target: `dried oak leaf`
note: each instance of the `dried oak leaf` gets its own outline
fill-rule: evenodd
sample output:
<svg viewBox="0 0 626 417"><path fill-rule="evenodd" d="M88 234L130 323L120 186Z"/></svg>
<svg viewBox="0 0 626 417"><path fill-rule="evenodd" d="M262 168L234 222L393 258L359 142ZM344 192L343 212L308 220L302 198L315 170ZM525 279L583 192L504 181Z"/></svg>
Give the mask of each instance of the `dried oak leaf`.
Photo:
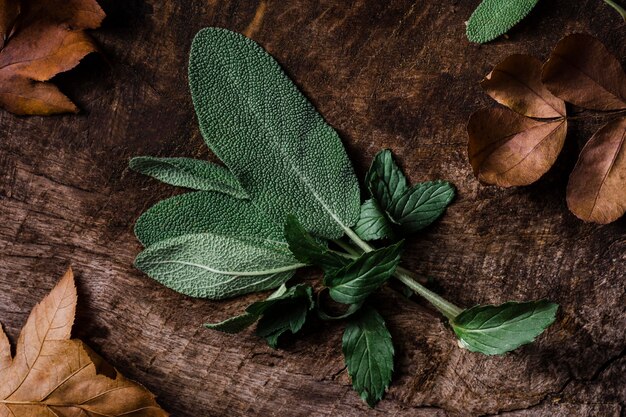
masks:
<svg viewBox="0 0 626 417"><path fill-rule="evenodd" d="M626 109L626 74L616 57L598 40L590 35L582 34L572 34L559 41L543 68L542 81L552 93L568 102L584 108L607 111Z"/></svg>
<svg viewBox="0 0 626 417"><path fill-rule="evenodd" d="M481 84L486 93L499 103L508 107L518 113L529 117L542 118L553 118L564 117L566 113L565 102L552 94L541 82L542 63L537 58L527 55L514 54L508 57L496 66L484 79Z"/></svg>
<svg viewBox="0 0 626 417"><path fill-rule="evenodd" d="M564 118L542 121L525 117L506 109L500 108L487 108L476 111L470 118L468 125L469 142L468 147L469 158L475 175L481 182L506 187L528 185L538 180L554 163L563 146L567 130L567 123Z"/></svg>
<svg viewBox="0 0 626 417"><path fill-rule="evenodd" d="M570 210L578 217L583 220L602 224L606 224L616 220L626 212L626 118L621 118L610 122L597 131L582 150L577 163L570 177L567 189L567 203Z"/></svg>
<svg viewBox="0 0 626 417"><path fill-rule="evenodd" d="M78 111L77 107L53 85L45 82L57 74L75 67L83 57L97 49L94 42L83 30L97 28L105 16L96 0L0 0L0 106L18 115L46 115Z"/></svg>
<svg viewBox="0 0 626 417"><path fill-rule="evenodd" d="M0 327L0 413L0 417L32 417L39 416L62 417L90 416L163 417L169 415L157 405L153 395L142 386L125 378L79 340L69 338L75 314L77 295L71 268L56 286L32 311L18 339L16 354L12 357L9 341Z"/></svg>

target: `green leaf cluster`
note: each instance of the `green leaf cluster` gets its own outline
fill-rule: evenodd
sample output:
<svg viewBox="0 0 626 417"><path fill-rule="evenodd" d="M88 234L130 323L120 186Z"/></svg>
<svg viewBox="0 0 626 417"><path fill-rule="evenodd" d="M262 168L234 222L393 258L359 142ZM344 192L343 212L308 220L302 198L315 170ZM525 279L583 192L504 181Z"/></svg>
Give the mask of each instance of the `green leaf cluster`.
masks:
<svg viewBox="0 0 626 417"><path fill-rule="evenodd" d="M370 197L361 207L360 217L354 231L365 241L387 238L393 239L397 236L406 236L419 231L428 226L441 216L454 197L455 189L450 183L441 180L419 183L409 188L407 179L394 160L390 150L383 150L376 155L368 172L365 180Z"/></svg>
<svg viewBox="0 0 626 417"><path fill-rule="evenodd" d="M502 306L478 306L464 311L421 285L415 275L400 266L405 237L428 226L441 216L454 196L454 186L444 181L431 181L411 186L387 149L377 154L365 179L367 198L362 204L357 179L337 133L328 125L267 52L246 37L223 29L209 28L198 32L192 44L189 68L190 87L203 138L224 166L192 159L140 157L131 160L130 168L170 184L195 190L157 203L137 220L134 233L145 248L136 258L135 265L149 276L176 291L195 297L221 299L253 292L275 290L271 295L248 306L242 314L205 327L228 333L240 332L256 323L256 333L276 349L283 334L298 334L309 319L344 320L343 353L355 389L371 407L382 398L392 379L394 350L390 333L371 296L394 276L444 314L462 343L471 350L488 354L503 353L531 341L554 320L555 305L534 304L531 312L526 304L508 303ZM297 270L310 265L322 269L324 277L317 286L289 283ZM330 317L320 306L319 295L327 291L333 302L343 305L345 314ZM375 248L368 241L379 241Z"/></svg>

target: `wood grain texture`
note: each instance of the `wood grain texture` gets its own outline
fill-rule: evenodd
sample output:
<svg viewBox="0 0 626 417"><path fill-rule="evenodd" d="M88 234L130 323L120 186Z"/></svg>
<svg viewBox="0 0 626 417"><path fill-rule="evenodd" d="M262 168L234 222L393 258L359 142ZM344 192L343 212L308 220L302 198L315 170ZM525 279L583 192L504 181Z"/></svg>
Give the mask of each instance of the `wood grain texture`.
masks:
<svg viewBox="0 0 626 417"><path fill-rule="evenodd" d="M506 38L484 46L468 44L464 22L479 1L309 1L101 0L108 19L94 34L106 57L90 56L80 67L54 80L83 110L78 116L20 118L0 112L0 318L13 343L29 312L71 263L77 276L79 307L73 336L81 338L129 377L142 383L159 396L160 405L177 416L364 416L403 415L431 417L488 415L500 412L507 416L624 416L626 407L626 219L604 226L584 224L567 211L565 196L567 177L583 144L604 121L600 116L572 121L564 152L546 176L532 186L506 190L478 185L467 160L465 123L473 110L492 103L477 84L492 67L510 53L531 53L544 60L559 38L572 32L588 32L599 37L623 62L626 29L615 12L598 0L540 2L535 11ZM443 219L408 244L408 267L433 277L441 293L459 305L547 297L563 305L556 324L537 342L504 357L487 357L457 349L452 333L429 308L386 290L376 299L395 339L397 354L395 380L388 394L375 410L368 409L351 390L340 352L341 324L313 325L275 352L249 331L237 336L203 330L200 323L222 319L241 311L255 296L220 302L197 300L174 293L133 269L132 262L141 247L131 234L135 218L157 201L179 191L128 171L128 158L138 155L208 157L195 120L186 79L187 55L195 31L213 25L247 33L272 53L343 138L361 179L373 155L383 147L392 148L412 182L436 178L451 180L460 194Z"/></svg>

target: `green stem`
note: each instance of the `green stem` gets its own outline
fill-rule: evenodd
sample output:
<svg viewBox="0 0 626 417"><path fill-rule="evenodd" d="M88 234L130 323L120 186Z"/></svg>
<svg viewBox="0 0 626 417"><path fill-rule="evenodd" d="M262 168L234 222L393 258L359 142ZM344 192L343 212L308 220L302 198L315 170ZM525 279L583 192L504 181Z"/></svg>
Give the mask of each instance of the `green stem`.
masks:
<svg viewBox="0 0 626 417"><path fill-rule="evenodd" d="M437 294L429 290L418 282L419 277L411 272L401 267L397 267L394 275L395 277L428 301L450 321L463 311L462 309L446 300ZM370 252L374 250L368 243L359 238L355 232L348 228L346 231L347 236L358 246L366 252Z"/></svg>
<svg viewBox="0 0 626 417"><path fill-rule="evenodd" d="M426 288L417 282L417 277L409 271L400 267L395 270L394 276L418 294L428 301L447 318L451 320L460 314L463 310L457 306L449 302L442 297Z"/></svg>
<svg viewBox="0 0 626 417"><path fill-rule="evenodd" d="M612 0L603 0L604 2L616 10L622 17L626 22L626 10L621 6L614 1Z"/></svg>

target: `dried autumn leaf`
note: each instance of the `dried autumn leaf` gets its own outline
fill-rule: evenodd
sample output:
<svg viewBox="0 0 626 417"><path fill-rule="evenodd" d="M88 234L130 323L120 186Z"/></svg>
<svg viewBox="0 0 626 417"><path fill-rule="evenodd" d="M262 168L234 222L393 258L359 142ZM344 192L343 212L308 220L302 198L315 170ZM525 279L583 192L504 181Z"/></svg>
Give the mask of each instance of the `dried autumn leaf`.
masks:
<svg viewBox="0 0 626 417"><path fill-rule="evenodd" d="M582 150L577 163L570 177L567 189L567 203L570 210L578 217L583 220L602 224L606 224L616 220L626 212L626 118L621 118L610 122L597 131Z"/></svg>
<svg viewBox="0 0 626 417"><path fill-rule="evenodd" d="M0 51L0 105L11 112L21 115L46 115L68 112L78 112L77 107L53 85L46 82L57 74L68 70L76 66L84 56L96 50L96 46L84 30L98 27L104 17L104 13L95 0L24 0L20 3L14 0L0 0L0 29L6 40Z"/></svg>
<svg viewBox="0 0 626 417"><path fill-rule="evenodd" d="M567 130L567 123L564 118L546 121L540 121L524 117L507 109L499 108L480 109L471 116L468 125L469 142L468 147L469 157L474 173L481 182L505 187L527 185L537 181L554 163L563 146Z"/></svg>
<svg viewBox="0 0 626 417"><path fill-rule="evenodd" d="M518 113L529 117L544 118L558 118L566 115L565 102L552 94L541 82L542 63L537 58L527 55L514 54L508 57L494 67L481 83L484 90L494 99L501 104L506 106Z"/></svg>
<svg viewBox="0 0 626 417"><path fill-rule="evenodd" d="M614 55L610 53L602 43L592 36L583 34L575 34L563 38L557 45L543 68L542 81L551 92L566 101L581 107L598 110L615 110L626 109L626 75L619 62Z"/></svg>
<svg viewBox="0 0 626 417"><path fill-rule="evenodd" d="M103 416L161 417L168 415L157 404L152 394L142 386L125 378L79 340L69 338L74 319L77 297L72 271L68 270L56 287L33 309L19 337L15 357L11 356L10 345L4 332L0 329L0 411L0 417L30 417L41 416L70 417L82 415Z"/></svg>

